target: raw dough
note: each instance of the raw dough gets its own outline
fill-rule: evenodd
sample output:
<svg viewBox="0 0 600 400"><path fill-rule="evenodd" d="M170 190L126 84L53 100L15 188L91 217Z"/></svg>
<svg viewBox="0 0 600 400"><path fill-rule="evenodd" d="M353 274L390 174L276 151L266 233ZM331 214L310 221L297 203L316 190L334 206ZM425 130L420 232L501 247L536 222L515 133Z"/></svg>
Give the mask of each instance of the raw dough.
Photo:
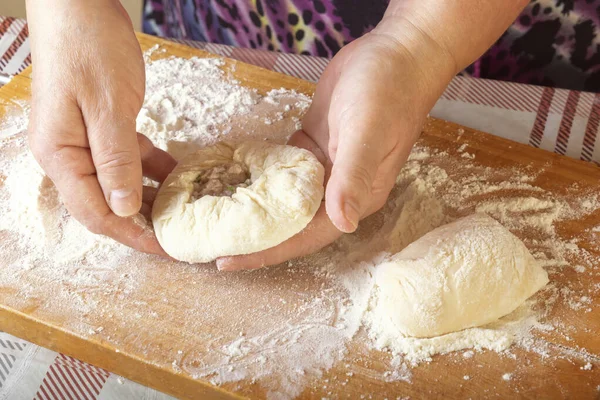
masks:
<svg viewBox="0 0 600 400"><path fill-rule="evenodd" d="M547 273L536 261L522 242L494 219L484 214L474 214L433 230L391 257L388 261L377 266L375 275L378 294L374 311L381 321L380 325L387 331L415 337L432 337L489 323L509 314L548 282Z"/></svg>
<svg viewBox="0 0 600 400"><path fill-rule="evenodd" d="M259 141L234 144L221 143L201 150L185 157L167 178L159 190L152 211L152 219L158 240L166 252L176 259L189 262L209 262L219 257L253 253L275 246L301 231L311 220L320 206L323 195L324 168L311 152L299 148ZM250 181L245 181L239 173L240 167L248 172ZM218 176L225 171L234 171L228 176ZM225 185L221 193L218 189L221 181ZM213 195L196 196L209 192Z"/></svg>

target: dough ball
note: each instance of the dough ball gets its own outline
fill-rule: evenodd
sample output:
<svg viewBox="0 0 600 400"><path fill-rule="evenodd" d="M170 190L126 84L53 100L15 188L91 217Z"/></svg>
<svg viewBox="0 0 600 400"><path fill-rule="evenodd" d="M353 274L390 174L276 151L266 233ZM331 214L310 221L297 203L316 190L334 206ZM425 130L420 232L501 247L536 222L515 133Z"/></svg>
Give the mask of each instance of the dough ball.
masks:
<svg viewBox="0 0 600 400"><path fill-rule="evenodd" d="M209 262L219 257L254 253L277 245L301 231L311 220L320 206L323 195L324 168L311 152L291 146L279 145L261 141L234 144L220 143L193 153L181 160L159 189L152 209L152 221L160 244L169 255L179 260L190 262Z"/></svg>
<svg viewBox="0 0 600 400"><path fill-rule="evenodd" d="M484 214L474 214L438 228L428 233L391 257L388 261L377 266L375 275L378 294L375 312L388 333L392 331L408 336L421 337L431 337L482 325L495 321L513 311L548 282L547 273L536 261L522 242L494 219Z"/></svg>

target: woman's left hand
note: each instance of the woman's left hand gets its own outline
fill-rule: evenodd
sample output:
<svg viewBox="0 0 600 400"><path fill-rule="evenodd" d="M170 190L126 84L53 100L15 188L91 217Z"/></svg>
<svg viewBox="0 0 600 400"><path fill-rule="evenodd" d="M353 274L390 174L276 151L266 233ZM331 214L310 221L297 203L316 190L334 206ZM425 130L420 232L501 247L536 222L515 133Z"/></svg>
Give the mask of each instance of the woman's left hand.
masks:
<svg viewBox="0 0 600 400"><path fill-rule="evenodd" d="M333 59L326 69L318 84L312 104L303 121L303 130L295 133L288 143L313 151L325 166L327 178L325 199L313 220L303 231L274 248L248 255L221 258L216 261L220 270L252 269L275 264L317 251L336 240L341 234L355 231L360 220L380 209L385 203L398 174L419 134L428 112L456 72L456 63L447 51L407 23L407 28L401 37L386 33L384 29L377 29L343 48Z"/></svg>

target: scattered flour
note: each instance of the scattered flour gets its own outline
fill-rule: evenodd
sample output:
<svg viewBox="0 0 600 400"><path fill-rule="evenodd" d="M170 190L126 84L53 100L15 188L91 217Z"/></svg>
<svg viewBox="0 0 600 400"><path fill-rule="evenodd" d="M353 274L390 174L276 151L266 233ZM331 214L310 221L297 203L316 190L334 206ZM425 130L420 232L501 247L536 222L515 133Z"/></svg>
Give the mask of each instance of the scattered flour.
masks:
<svg viewBox="0 0 600 400"><path fill-rule="evenodd" d="M27 129L28 119L30 108L29 104L23 101L13 101L14 107L8 108L6 113L0 121L0 143L18 134L23 132Z"/></svg>
<svg viewBox="0 0 600 400"><path fill-rule="evenodd" d="M228 75L223 69L225 62L220 58L208 59L192 58L188 60L170 57L146 63L146 95L142 109L137 118L136 125L138 132L144 133L156 146L168 151L178 159L197 148L208 146L222 140L237 140L247 138L249 133L253 133L257 121L262 133L273 139L264 126L272 127L273 132L282 127L281 123L287 115L293 119L305 111L310 103L310 98L288 90L273 90L263 96L256 90L242 86L235 79L227 79ZM256 110L261 111L269 107L274 110L260 120L256 116ZM242 119L236 124L238 129L233 128L231 122L232 117L246 115L251 121Z"/></svg>
<svg viewBox="0 0 600 400"><path fill-rule="evenodd" d="M191 140L198 140L201 146L218 139L221 134L217 126L226 122L235 114L248 113L257 102L260 96L254 91L243 87L230 80L223 79L225 73L221 68L225 63L220 59L204 59L194 58L187 60L180 58L166 58L147 63L146 72L147 79L146 88L146 96L143 107L137 118L137 129L151 139L157 146L167 151L169 141L189 142Z"/></svg>
<svg viewBox="0 0 600 400"><path fill-rule="evenodd" d="M572 268L578 273L585 273L586 269L587 268L581 265L576 265Z"/></svg>
<svg viewBox="0 0 600 400"><path fill-rule="evenodd" d="M0 270L0 286L15 293L2 300L10 307L29 311L37 316L60 324L78 335L104 341L118 350L125 343L150 362L180 373L243 391L235 382L259 383L270 398L289 398L300 394L306 387L317 385L324 372L348 360L348 343L359 346L367 353L390 354L381 380L411 382L411 369L420 363L432 362L434 355L463 350L461 358L470 359L486 348L509 357L511 344L547 357L553 354L537 332L551 333L568 338L568 328L550 314L556 306L566 307L572 312L587 312L595 306L594 295L600 293L600 287L583 287L578 280L558 279L567 269L577 277L596 273L597 258L575 242L562 238L557 227L562 220L581 217L600 207L594 194L577 201L549 193L534 184L537 171L497 170L475 164L470 155L453 161L447 154L425 146L417 146L397 179L397 184L385 209L363 222L357 234L347 235L317 254L273 268L235 274L218 274L213 266L187 266L140 254L107 238L91 234L67 214L54 187L29 154L22 132L27 125L28 105L19 105L19 115L6 118L0 126L0 229L3 266ZM386 254L397 252L432 229L475 211L488 213L518 235L551 274L551 285L511 314L491 324L429 339L398 337L393 341L383 340L370 330L373 271ZM222 60L168 58L147 63L147 96L137 120L137 129L176 157L219 140L241 140L252 135L284 142L299 126L300 118L311 102L306 96L280 89L264 94L240 86L227 77ZM129 329L134 333L149 329L156 330L156 343L119 337L117 332ZM336 378L343 388L356 373L349 371ZM43 289L45 302L37 302ZM562 352L561 357L579 357ZM167 362L164 353L172 348ZM232 323L231 309L237 313ZM592 369L590 362L581 369ZM501 378L511 380L509 372ZM334 382L328 382L325 394Z"/></svg>

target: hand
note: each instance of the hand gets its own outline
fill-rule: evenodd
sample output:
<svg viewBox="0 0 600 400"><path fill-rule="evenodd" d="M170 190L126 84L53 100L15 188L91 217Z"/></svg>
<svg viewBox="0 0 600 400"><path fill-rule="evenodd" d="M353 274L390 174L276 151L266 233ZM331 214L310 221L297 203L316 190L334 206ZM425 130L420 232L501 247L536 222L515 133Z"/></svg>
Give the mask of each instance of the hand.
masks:
<svg viewBox="0 0 600 400"><path fill-rule="evenodd" d="M303 131L296 132L289 143L312 150L324 164L329 177L326 187L325 201L310 224L302 232L276 247L255 254L220 258L216 263L220 270L250 269L275 264L314 252L331 243L343 233L353 232L361 219L380 209L385 203L398 174L419 134L427 114L455 72L455 65L449 54L427 37L408 27L400 40L382 30L376 30L343 48L331 61L320 80L311 106L303 121Z"/></svg>
<svg viewBox="0 0 600 400"><path fill-rule="evenodd" d="M149 215L154 190L142 189L142 174L161 182L175 165L175 161L166 153L154 147L146 137L135 132L135 120L144 100L145 74L143 58L130 21L118 0L54 0L51 7L42 0L27 0L31 36L33 61L32 108L29 129L30 147L36 159L55 184L67 209L80 222L93 232L109 236L120 242L145 252L166 255L149 227L135 222L133 216L140 212Z"/></svg>

